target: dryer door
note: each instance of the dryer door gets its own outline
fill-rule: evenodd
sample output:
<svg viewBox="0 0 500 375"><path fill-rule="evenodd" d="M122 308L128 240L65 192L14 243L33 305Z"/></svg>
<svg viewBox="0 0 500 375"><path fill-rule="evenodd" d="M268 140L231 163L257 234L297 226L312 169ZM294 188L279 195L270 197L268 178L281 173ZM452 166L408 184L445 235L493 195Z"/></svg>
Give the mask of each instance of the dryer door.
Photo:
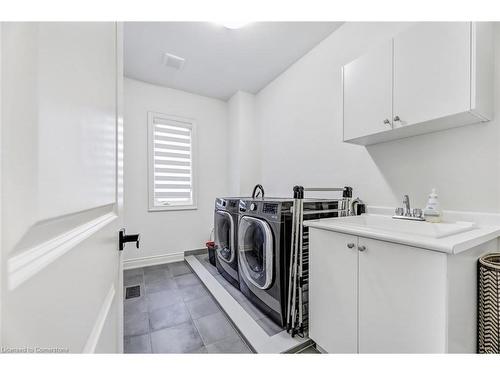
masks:
<svg viewBox="0 0 500 375"><path fill-rule="evenodd" d="M216 252L219 259L225 262L229 263L233 262L236 255L236 250L234 246L234 224L232 216L228 212L224 211L217 210L215 213L215 221L214 226L215 230L215 237L214 239L216 248Z"/></svg>
<svg viewBox="0 0 500 375"><path fill-rule="evenodd" d="M266 221L256 218L248 216L242 216L239 221L238 234L238 259L242 272L247 280L260 289L266 289L272 284L273 270L273 237L271 229L269 225Z"/></svg>

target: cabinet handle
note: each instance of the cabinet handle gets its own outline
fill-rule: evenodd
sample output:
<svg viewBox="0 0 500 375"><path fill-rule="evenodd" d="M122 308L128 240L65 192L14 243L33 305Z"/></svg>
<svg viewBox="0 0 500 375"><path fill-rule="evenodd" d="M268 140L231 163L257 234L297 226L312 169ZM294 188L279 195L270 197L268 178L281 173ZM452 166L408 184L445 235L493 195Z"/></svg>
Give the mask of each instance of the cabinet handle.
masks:
<svg viewBox="0 0 500 375"><path fill-rule="evenodd" d="M391 125L390 120L388 119L384 119L383 123L387 125Z"/></svg>
<svg viewBox="0 0 500 375"><path fill-rule="evenodd" d="M394 121L401 121L399 116L396 115L394 118Z"/></svg>
<svg viewBox="0 0 500 375"><path fill-rule="evenodd" d="M366 250L366 246L362 245L360 246L358 246L358 250L362 252Z"/></svg>
<svg viewBox="0 0 500 375"><path fill-rule="evenodd" d="M348 242L347 247L350 249L354 248L355 244L353 243L349 243Z"/></svg>

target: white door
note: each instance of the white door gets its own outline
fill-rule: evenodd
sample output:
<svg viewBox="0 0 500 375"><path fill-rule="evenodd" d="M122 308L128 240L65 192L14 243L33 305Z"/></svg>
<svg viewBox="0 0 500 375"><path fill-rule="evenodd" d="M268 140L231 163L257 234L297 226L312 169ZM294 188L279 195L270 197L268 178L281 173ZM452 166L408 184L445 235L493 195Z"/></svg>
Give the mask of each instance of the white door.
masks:
<svg viewBox="0 0 500 375"><path fill-rule="evenodd" d="M369 52L344 66L343 71L343 103L344 141L382 132L392 129L392 69L393 53L392 39L380 45L375 47Z"/></svg>
<svg viewBox="0 0 500 375"><path fill-rule="evenodd" d="M122 224L122 128L121 105L122 65L121 29L116 23L3 23L2 28L2 171L2 346L6 348L27 348L34 351L47 350L78 352L122 352L122 305L121 260L117 245L118 231Z"/></svg>
<svg viewBox="0 0 500 375"><path fill-rule="evenodd" d="M350 235L310 228L310 246L309 313L310 337L323 349L330 353L357 353L357 292L358 284L357 277L358 262L357 237Z"/></svg>
<svg viewBox="0 0 500 375"><path fill-rule="evenodd" d="M394 121L394 127L410 125L440 118L454 114L464 112L470 109L471 91L471 23L467 22L423 22L397 35L394 39L394 118L398 117L401 121Z"/></svg>
<svg viewBox="0 0 500 375"><path fill-rule="evenodd" d="M446 349L446 272L446 254L370 239L359 238L360 249L365 251L359 251L359 353L443 353Z"/></svg>

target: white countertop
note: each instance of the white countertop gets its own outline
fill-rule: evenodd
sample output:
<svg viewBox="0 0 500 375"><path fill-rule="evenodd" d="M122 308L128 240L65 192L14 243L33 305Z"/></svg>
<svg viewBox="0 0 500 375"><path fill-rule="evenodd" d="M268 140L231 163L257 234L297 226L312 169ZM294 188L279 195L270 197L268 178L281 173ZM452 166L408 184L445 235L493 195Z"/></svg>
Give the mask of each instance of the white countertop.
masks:
<svg viewBox="0 0 500 375"><path fill-rule="evenodd" d="M413 233L406 233L378 227L352 225L346 222L342 222L342 218L330 218L326 219L304 221L304 225L313 228L314 228L350 234L362 237L397 243L450 254L457 254L494 239L500 236L500 223L476 224L475 228L459 233L440 238L436 238L420 235ZM377 215L369 214L373 217L378 216L384 220L392 217L388 215Z"/></svg>

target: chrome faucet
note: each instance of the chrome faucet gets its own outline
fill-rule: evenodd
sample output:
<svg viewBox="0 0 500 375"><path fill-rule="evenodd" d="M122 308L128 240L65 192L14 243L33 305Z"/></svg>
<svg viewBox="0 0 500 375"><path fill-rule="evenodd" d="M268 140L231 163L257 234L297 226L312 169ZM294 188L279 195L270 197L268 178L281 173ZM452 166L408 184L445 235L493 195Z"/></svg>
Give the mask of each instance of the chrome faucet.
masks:
<svg viewBox="0 0 500 375"><path fill-rule="evenodd" d="M411 216L411 212L409 196L408 195L404 195L403 197L404 215L405 216Z"/></svg>
<svg viewBox="0 0 500 375"><path fill-rule="evenodd" d="M410 205L410 200L408 195L404 195L403 198L403 207L399 207L395 209L395 215L392 217L395 219L404 219L409 220L424 221L425 219L423 218L422 211L421 209L415 208L412 211Z"/></svg>

